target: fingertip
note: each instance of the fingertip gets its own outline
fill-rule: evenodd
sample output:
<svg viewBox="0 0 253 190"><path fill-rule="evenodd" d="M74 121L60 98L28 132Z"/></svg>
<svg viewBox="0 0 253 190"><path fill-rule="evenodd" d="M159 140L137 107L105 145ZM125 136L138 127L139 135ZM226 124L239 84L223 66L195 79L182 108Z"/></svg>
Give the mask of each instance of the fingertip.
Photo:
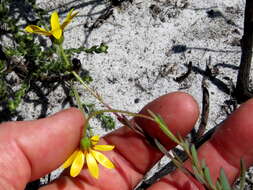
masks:
<svg viewBox="0 0 253 190"><path fill-rule="evenodd" d="M210 141L215 146L217 150L224 158L224 159L229 161L231 165L236 166L238 169L240 166L240 159L244 160L247 166L247 167L253 164L253 151L252 147L253 143L253 99L251 99L241 105L236 111L232 113L224 123L218 128Z"/></svg>
<svg viewBox="0 0 253 190"><path fill-rule="evenodd" d="M83 114L79 109L74 107L70 107L70 108L65 109L52 115L47 118L43 118L46 119L57 117L63 117L61 116L68 117L71 115L71 119L73 119L79 122L83 123L85 119L84 120L84 116Z"/></svg>
<svg viewBox="0 0 253 190"><path fill-rule="evenodd" d="M55 169L61 165L64 161L74 150L78 144L81 136L84 122L84 117L81 111L76 108L69 108L52 115L49 117L34 121L29 121L21 122L19 128L20 128L20 132L16 140L21 148L25 154L31 165L31 180L36 179ZM23 131L21 127L21 126L24 126Z"/></svg>
<svg viewBox="0 0 253 190"><path fill-rule="evenodd" d="M74 150L78 145L81 136L84 120L82 113L77 108L70 108L53 115L47 118L31 121L6 122L0 125L0 156L3 162L0 162L0 170L4 172L3 178L18 189L23 189L27 181L34 180L45 175L60 166ZM14 179L19 179L18 181Z"/></svg>
<svg viewBox="0 0 253 190"><path fill-rule="evenodd" d="M198 118L199 112L198 104L191 95L181 92L174 92L169 94L164 95L153 101L143 108L140 113L142 114L149 115L147 110L150 110L156 114L160 115L163 119L171 131L175 134L179 133L182 137L189 133L192 129ZM150 135L158 139L168 148L170 148L174 145L168 138L159 128L154 122L150 123L151 122L147 120L142 118L135 118L136 122L140 126Z"/></svg>

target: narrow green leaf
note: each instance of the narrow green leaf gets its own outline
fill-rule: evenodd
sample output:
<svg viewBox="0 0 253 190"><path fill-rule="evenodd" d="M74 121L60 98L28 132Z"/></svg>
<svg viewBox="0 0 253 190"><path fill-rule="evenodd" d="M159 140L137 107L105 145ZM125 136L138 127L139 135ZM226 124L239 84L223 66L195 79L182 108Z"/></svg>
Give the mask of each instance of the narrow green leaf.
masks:
<svg viewBox="0 0 253 190"><path fill-rule="evenodd" d="M222 188L222 190L232 190L227 178L227 177L223 168L221 168L220 173L219 181L220 181Z"/></svg>
<svg viewBox="0 0 253 190"><path fill-rule="evenodd" d="M180 142L184 142L185 140L185 138L184 140L180 134L177 134L177 136Z"/></svg>
<svg viewBox="0 0 253 190"><path fill-rule="evenodd" d="M200 167L201 169L202 175L204 175L204 170L207 166L207 169L208 167L206 164L205 159L203 159L202 158Z"/></svg>
<svg viewBox="0 0 253 190"><path fill-rule="evenodd" d="M178 168L183 172L191 176L192 176L192 174L189 170L184 167L183 162L182 163L179 159L178 161L176 157L175 159L166 149L157 139L154 139L154 141L159 150L165 155L169 158L170 158L173 163L174 163L177 168Z"/></svg>
<svg viewBox="0 0 253 190"><path fill-rule="evenodd" d="M190 148L191 148L192 162L195 167L198 168L200 167L199 163L198 156L195 146L192 144Z"/></svg>
<svg viewBox="0 0 253 190"><path fill-rule="evenodd" d="M222 187L219 181L217 179L216 184L216 189L218 190L222 190Z"/></svg>
<svg viewBox="0 0 253 190"><path fill-rule="evenodd" d="M206 184L205 181L204 176L201 175L201 173L199 173L198 169L194 166L192 166L193 172L195 177L200 183L205 184Z"/></svg>
<svg viewBox="0 0 253 190"><path fill-rule="evenodd" d="M215 189L214 185L212 181L209 168L204 164L205 165L202 165L204 172L204 176L209 186L213 189Z"/></svg>
<svg viewBox="0 0 253 190"><path fill-rule="evenodd" d="M173 157L161 143L156 139L154 139L154 141L159 150L165 155L172 160L177 167L183 167L181 166L182 164L180 162L173 158Z"/></svg>
<svg viewBox="0 0 253 190"><path fill-rule="evenodd" d="M190 144L186 139L182 141L181 142L180 146L184 149L188 156L191 158L190 148Z"/></svg>
<svg viewBox="0 0 253 190"><path fill-rule="evenodd" d="M156 145L159 149L164 155L167 155L167 149L156 139L154 139L154 141ZM170 158L170 157L169 156L169 158Z"/></svg>
<svg viewBox="0 0 253 190"><path fill-rule="evenodd" d="M148 110L149 114L152 116L155 121L159 126L160 128L164 133L165 134L172 140L176 143L179 144L179 141L178 140L174 135L168 128L166 124L160 116L153 113L152 111Z"/></svg>

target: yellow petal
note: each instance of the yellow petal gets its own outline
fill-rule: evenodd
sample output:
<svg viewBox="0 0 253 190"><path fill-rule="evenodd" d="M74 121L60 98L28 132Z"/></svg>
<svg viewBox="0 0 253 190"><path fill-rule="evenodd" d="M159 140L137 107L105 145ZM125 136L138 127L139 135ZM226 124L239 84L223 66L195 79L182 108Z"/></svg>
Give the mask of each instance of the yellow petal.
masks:
<svg viewBox="0 0 253 190"><path fill-rule="evenodd" d="M51 21L50 19L51 25L51 33L56 39L60 39L62 34L62 30L60 26L59 17L57 12L53 12L51 16Z"/></svg>
<svg viewBox="0 0 253 190"><path fill-rule="evenodd" d="M99 170L98 165L95 159L91 153L87 153L86 158L88 168L89 172L91 175L92 176L97 179L99 176Z"/></svg>
<svg viewBox="0 0 253 190"><path fill-rule="evenodd" d="M70 170L70 174L72 177L76 177L81 171L83 167L85 161L83 152L80 149L77 153L77 154L73 162Z"/></svg>
<svg viewBox="0 0 253 190"><path fill-rule="evenodd" d="M47 36L51 36L51 33L42 28L35 25L28 25L25 29L26 32L39 34Z"/></svg>
<svg viewBox="0 0 253 190"><path fill-rule="evenodd" d="M113 150L115 146L113 145L96 145L92 148L95 150L104 151L108 151Z"/></svg>
<svg viewBox="0 0 253 190"><path fill-rule="evenodd" d="M99 136L93 136L92 135L91 140L92 145L95 145L99 142L100 138Z"/></svg>
<svg viewBox="0 0 253 190"><path fill-rule="evenodd" d="M62 31L59 27L59 29L51 31L52 35L58 40L61 38L62 34Z"/></svg>
<svg viewBox="0 0 253 190"><path fill-rule="evenodd" d="M71 9L67 15L64 21L61 26L61 27L63 31L65 27L70 23L74 16L75 17L78 13L79 12L75 12L72 16L72 12L75 10L73 9Z"/></svg>
<svg viewBox="0 0 253 190"><path fill-rule="evenodd" d="M109 169L111 169L115 168L114 164L104 155L102 153L92 150L90 150L92 154L99 163L105 167Z"/></svg>
<svg viewBox="0 0 253 190"><path fill-rule="evenodd" d="M60 29L60 25L58 13L57 12L53 12L51 16L51 21L50 19L51 25L51 29L52 31Z"/></svg>
<svg viewBox="0 0 253 190"><path fill-rule="evenodd" d="M78 152L78 150L77 150L73 152L69 158L65 161L61 167L62 168L68 168L73 162Z"/></svg>

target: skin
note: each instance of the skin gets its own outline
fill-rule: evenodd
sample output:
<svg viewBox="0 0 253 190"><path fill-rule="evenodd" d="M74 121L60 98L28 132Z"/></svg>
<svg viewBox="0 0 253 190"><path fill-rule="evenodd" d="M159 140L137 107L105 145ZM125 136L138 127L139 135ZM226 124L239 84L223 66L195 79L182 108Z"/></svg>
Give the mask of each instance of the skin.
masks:
<svg viewBox="0 0 253 190"><path fill-rule="evenodd" d="M34 121L11 122L7 122L0 125L0 190L22 190L28 182L43 176L61 165L75 149L78 145L84 121L82 114L76 108L71 108L60 112L50 117ZM68 176L69 171L64 172L60 178L48 185L41 188L41 190L61 190L65 189L72 190L126 190L133 189L138 183L146 172L161 158L162 154L155 148L150 145L139 135L126 128L125 126L105 136L102 140L100 144L114 144L116 147L114 151L106 152L102 152L112 160L116 167L113 171L100 166L100 176L98 180L91 178L88 173L85 167L77 178L72 178ZM253 161L253 99L245 103L226 120L217 130L211 139L200 147L198 151L200 158L205 160L211 171L212 178L215 182L221 167L223 167L228 175L231 184L238 175L240 158L243 158L248 166L252 165ZM184 136L192 129L199 115L199 110L196 102L191 96L183 93L170 93L155 100L142 109L141 113L145 113L148 108L156 113L160 114L173 132L177 132ZM189 190L204 189L201 185L178 170L173 173L165 177L148 189L152 190ZM172 148L175 144L168 140L155 124L144 119L140 119L136 118L135 121L147 132L151 135L157 138L168 148ZM186 160L185 166L189 168L189 164Z"/></svg>

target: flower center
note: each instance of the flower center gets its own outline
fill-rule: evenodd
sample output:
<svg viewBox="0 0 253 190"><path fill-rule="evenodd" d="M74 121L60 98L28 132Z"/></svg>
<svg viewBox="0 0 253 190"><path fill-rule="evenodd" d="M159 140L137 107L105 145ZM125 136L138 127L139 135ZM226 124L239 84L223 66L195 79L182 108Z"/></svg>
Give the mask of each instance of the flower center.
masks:
<svg viewBox="0 0 253 190"><path fill-rule="evenodd" d="M80 143L83 150L88 150L91 146L92 144L89 138L88 137L84 137L82 138Z"/></svg>

